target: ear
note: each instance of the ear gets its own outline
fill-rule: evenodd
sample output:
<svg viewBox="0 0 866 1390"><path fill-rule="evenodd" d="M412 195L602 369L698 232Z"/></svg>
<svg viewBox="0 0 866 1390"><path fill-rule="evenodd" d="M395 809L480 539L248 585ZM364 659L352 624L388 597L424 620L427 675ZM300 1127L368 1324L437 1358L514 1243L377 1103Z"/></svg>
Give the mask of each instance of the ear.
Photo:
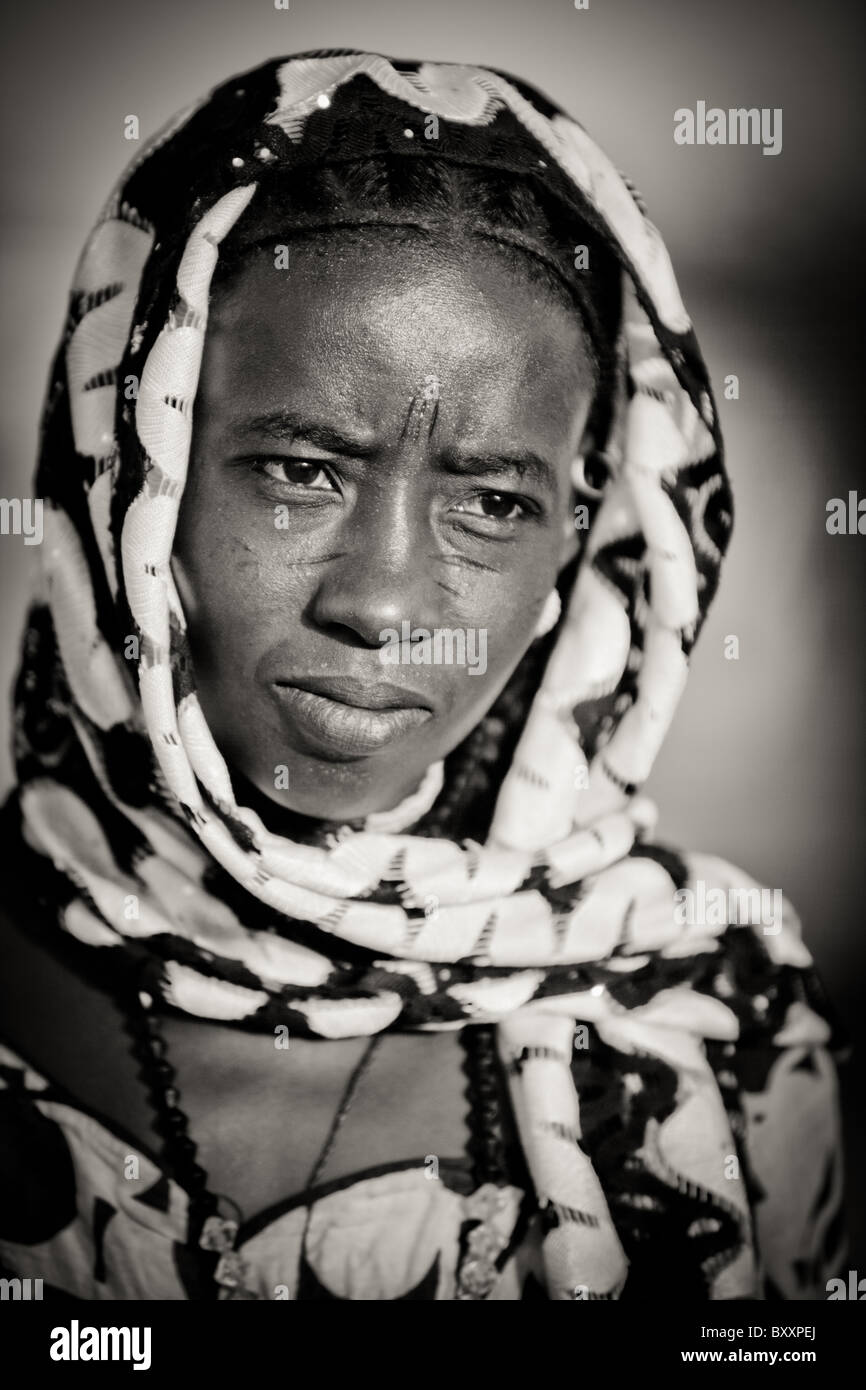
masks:
<svg viewBox="0 0 866 1390"><path fill-rule="evenodd" d="M601 491L591 486L587 478L592 475L586 461L594 454L594 440L590 431L586 430L575 452L571 465L567 513L563 520L563 528L559 562L560 571L576 557L583 547L587 533L587 519L593 512L601 495Z"/></svg>
<svg viewBox="0 0 866 1390"><path fill-rule="evenodd" d="M559 556L558 571L563 570L578 553L581 547L580 534L576 529L574 524L575 518L574 508L576 504L574 489L570 489L570 495L568 512L563 523L563 537Z"/></svg>

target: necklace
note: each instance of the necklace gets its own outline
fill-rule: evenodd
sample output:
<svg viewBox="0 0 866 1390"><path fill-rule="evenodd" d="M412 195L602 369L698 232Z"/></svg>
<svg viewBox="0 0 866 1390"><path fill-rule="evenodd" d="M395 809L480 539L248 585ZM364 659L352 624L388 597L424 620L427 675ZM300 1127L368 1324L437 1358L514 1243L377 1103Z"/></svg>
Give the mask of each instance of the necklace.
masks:
<svg viewBox="0 0 866 1390"><path fill-rule="evenodd" d="M262 1297L250 1287L249 1267L236 1245L243 1213L231 1197L209 1190L207 1174L197 1160L197 1147L189 1132L188 1118L180 1106L180 1096L152 995L145 988L134 989L127 1012L127 1025L156 1114L155 1129L161 1135L175 1178L188 1194L188 1239L199 1248L217 1300L248 1300ZM497 1218L509 1201L503 1189L508 1182L494 1034L491 1026L477 1025L460 1031L465 1053L464 1071L468 1082L470 1138L467 1147L473 1163L473 1191L462 1199L463 1217L455 1296L459 1300L484 1300L493 1289L499 1274L498 1260L510 1239L497 1225ZM383 1034L373 1034L350 1074L325 1140L313 1164L304 1191L316 1187L357 1092ZM314 1203L308 1205L301 1245L306 1241Z"/></svg>
<svg viewBox="0 0 866 1390"><path fill-rule="evenodd" d="M462 1029L460 1037L466 1057L464 1068L468 1080L470 1132L469 1152L474 1164L475 1190L463 1200L464 1227L461 1253L456 1274L455 1300L478 1301L488 1298L499 1276L499 1259L510 1237L497 1226L497 1217L508 1203L504 1188L508 1181L502 1107L499 1096L499 1078L493 1028L487 1024Z"/></svg>

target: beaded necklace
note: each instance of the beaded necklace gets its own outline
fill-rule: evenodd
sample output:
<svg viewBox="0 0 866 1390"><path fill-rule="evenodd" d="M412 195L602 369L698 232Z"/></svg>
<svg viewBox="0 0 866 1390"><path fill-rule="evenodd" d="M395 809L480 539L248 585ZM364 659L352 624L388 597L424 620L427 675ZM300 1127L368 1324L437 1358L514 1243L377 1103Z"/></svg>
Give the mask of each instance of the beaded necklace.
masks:
<svg viewBox="0 0 866 1390"><path fill-rule="evenodd" d="M212 1283L212 1297L221 1300L249 1300L263 1297L249 1287L249 1266L236 1246L243 1213L231 1197L209 1190L207 1173L197 1160L197 1146L190 1134L188 1117L180 1106L180 1095L152 995L144 989L135 989L128 1000L127 1027L133 1039L133 1052L157 1116L153 1126L164 1142L164 1152L176 1181L188 1194L188 1243L200 1253L203 1271ZM484 1300L491 1292L499 1275L498 1260L509 1240L495 1225L496 1216L508 1202L504 1190L509 1181L500 1088L499 1067L492 1026L478 1025L461 1030L461 1041L465 1049L470 1138L467 1147L473 1166L473 1191L463 1199L463 1235L456 1278L456 1300ZM314 1188L325 1168L341 1128L381 1038L381 1033L372 1035L349 1077L324 1142L314 1163L304 1191ZM313 1210L309 1203L301 1244L303 1250Z"/></svg>

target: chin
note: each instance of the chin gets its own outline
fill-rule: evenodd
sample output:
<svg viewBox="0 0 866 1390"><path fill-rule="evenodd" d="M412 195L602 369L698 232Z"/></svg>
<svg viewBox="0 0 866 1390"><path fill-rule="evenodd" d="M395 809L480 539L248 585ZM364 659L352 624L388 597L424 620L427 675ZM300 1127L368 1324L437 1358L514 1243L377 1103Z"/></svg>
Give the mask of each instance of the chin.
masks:
<svg viewBox="0 0 866 1390"><path fill-rule="evenodd" d="M423 778L426 764L406 774L405 767L400 781L395 777L393 758L387 768L371 759L333 762L283 753L282 762L278 759L252 781L255 789L274 808L322 820L351 821L394 808L417 787ZM285 786L275 785L275 776L271 768L285 768L281 776ZM238 787L238 799L243 801L243 789Z"/></svg>

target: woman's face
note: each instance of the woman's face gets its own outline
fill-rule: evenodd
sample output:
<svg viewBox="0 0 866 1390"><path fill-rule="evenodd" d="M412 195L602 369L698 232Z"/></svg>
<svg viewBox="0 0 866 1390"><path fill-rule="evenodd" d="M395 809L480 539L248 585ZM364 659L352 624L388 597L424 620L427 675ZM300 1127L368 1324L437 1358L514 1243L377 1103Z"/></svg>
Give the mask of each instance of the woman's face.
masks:
<svg viewBox="0 0 866 1390"><path fill-rule="evenodd" d="M290 248L290 269L276 269L270 255L254 257L214 296L195 407L190 473L181 509L173 565L188 621L198 691L205 717L228 764L272 802L308 815L345 820L390 808L416 788L429 764L450 752L484 715L525 652L558 571L575 550L570 472L591 403L594 379L578 317L483 246L466 257L418 243L383 241L371 248L350 240L331 243L327 258L303 245Z"/></svg>

